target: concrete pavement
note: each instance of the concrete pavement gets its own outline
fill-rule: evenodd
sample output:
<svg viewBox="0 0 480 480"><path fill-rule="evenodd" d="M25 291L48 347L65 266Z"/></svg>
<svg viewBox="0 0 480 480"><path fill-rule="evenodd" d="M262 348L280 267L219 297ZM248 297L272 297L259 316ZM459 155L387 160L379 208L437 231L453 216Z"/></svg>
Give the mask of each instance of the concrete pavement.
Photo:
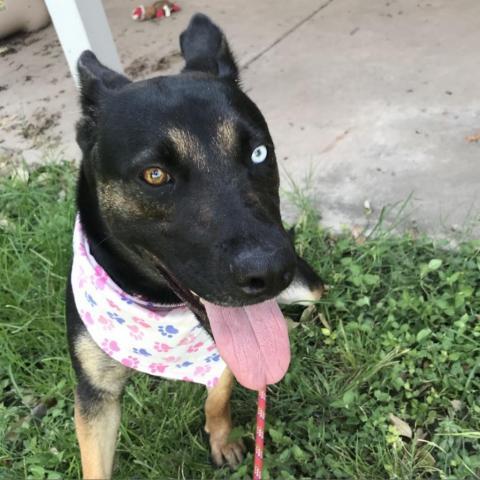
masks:
<svg viewBox="0 0 480 480"><path fill-rule="evenodd" d="M302 178L311 171L311 182L324 223L333 227L373 224L382 207L401 203L411 196L404 226L440 236L467 229L474 236L479 236L480 188L480 142L467 141L466 137L480 133L480 53L480 3L476 0L381 1L325 0L214 2L195 0L180 2L184 10L171 19L138 24L130 20L130 10L138 1L105 0L106 11L126 72L138 78L177 71L182 65L178 52L178 36L194 12L201 11L211 16L225 31L241 66L244 87L264 112L274 138L281 168L303 185ZM78 155L74 142L73 125L78 116L76 93L53 30L49 29L1 45L14 50L0 55L0 150L9 155L24 152L28 161L36 161L39 152L60 144L68 156ZM286 204L284 213L291 220L294 211ZM284 175L283 186L289 188Z"/></svg>

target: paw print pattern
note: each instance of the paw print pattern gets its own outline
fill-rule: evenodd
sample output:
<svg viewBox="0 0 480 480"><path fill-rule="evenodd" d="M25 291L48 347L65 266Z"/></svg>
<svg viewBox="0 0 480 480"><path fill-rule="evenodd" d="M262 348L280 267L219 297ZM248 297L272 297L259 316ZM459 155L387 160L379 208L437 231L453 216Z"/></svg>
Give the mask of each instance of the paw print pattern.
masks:
<svg viewBox="0 0 480 480"><path fill-rule="evenodd" d="M93 307L97 306L97 304L93 297L87 292L85 292L85 298L87 302L88 302L91 307Z"/></svg>
<svg viewBox="0 0 480 480"><path fill-rule="evenodd" d="M213 362L218 362L220 359L220 355L217 353L215 353L211 355L207 357L206 357L205 361L208 363Z"/></svg>
<svg viewBox="0 0 480 480"><path fill-rule="evenodd" d="M219 378L220 377L214 377L206 383L208 388L212 388L214 387L218 384Z"/></svg>
<svg viewBox="0 0 480 480"><path fill-rule="evenodd" d="M107 339L104 339L101 346L102 348L108 355L112 356L115 352L119 352L121 350L120 349L116 341L111 340Z"/></svg>
<svg viewBox="0 0 480 480"><path fill-rule="evenodd" d="M107 312L107 314L111 319L116 321L117 323L121 324L125 323L125 320L119 315L115 312Z"/></svg>
<svg viewBox="0 0 480 480"><path fill-rule="evenodd" d="M193 363L189 361L185 361L181 363L176 365L177 368L185 368L190 366L194 364Z"/></svg>
<svg viewBox="0 0 480 480"><path fill-rule="evenodd" d="M115 310L120 311L120 307L114 302L110 299L107 299L107 301L110 307L111 308Z"/></svg>
<svg viewBox="0 0 480 480"><path fill-rule="evenodd" d="M180 361L181 359L181 357L169 356L170 357L166 357L164 360L169 363L176 363Z"/></svg>
<svg viewBox="0 0 480 480"><path fill-rule="evenodd" d="M157 352L168 352L170 351L172 347L164 343L156 342L155 341L154 348Z"/></svg>
<svg viewBox="0 0 480 480"><path fill-rule="evenodd" d="M135 369L136 368L138 367L139 361L138 359L132 356L129 356L122 359L121 362L124 366Z"/></svg>
<svg viewBox="0 0 480 480"><path fill-rule="evenodd" d="M151 328L151 326L141 318L134 316L133 315L132 319L135 323L139 325L143 328Z"/></svg>
<svg viewBox="0 0 480 480"><path fill-rule="evenodd" d="M158 331L160 332L162 336L167 336L165 337L172 338L176 333L177 335L178 331L173 325L168 325L164 327L163 325L162 325L158 327Z"/></svg>
<svg viewBox="0 0 480 480"><path fill-rule="evenodd" d="M98 318L98 321L101 326L102 326L103 330L112 330L113 328L113 324L112 320L102 315L101 314Z"/></svg>
<svg viewBox="0 0 480 480"><path fill-rule="evenodd" d="M105 286L108 281L108 276L104 269L98 265L95 268L94 273L94 277L92 283L94 283L95 287L100 290L103 290Z"/></svg>
<svg viewBox="0 0 480 480"><path fill-rule="evenodd" d="M140 355L147 357L152 356L152 354L148 352L145 348L133 348L133 352Z"/></svg>
<svg viewBox="0 0 480 480"><path fill-rule="evenodd" d="M78 246L80 255L83 257L85 257L87 256L87 252L84 244L82 243L81 242Z"/></svg>
<svg viewBox="0 0 480 480"><path fill-rule="evenodd" d="M216 348L216 346L213 342L206 350L209 352L215 350Z"/></svg>
<svg viewBox="0 0 480 480"><path fill-rule="evenodd" d="M132 304L134 303L133 300L124 293L120 293L120 297L121 301L122 301L128 304Z"/></svg>
<svg viewBox="0 0 480 480"><path fill-rule="evenodd" d="M190 333L179 342L179 345L186 345L190 344L194 342L196 338L192 333Z"/></svg>
<svg viewBox="0 0 480 480"><path fill-rule="evenodd" d="M203 342L198 342L195 344L190 346L187 351L188 353L192 353L196 352L203 346Z"/></svg>
<svg viewBox="0 0 480 480"><path fill-rule="evenodd" d="M204 366L199 366L195 368L194 373L195 376L203 376L208 373L211 369L210 365L206 365Z"/></svg>
<svg viewBox="0 0 480 480"><path fill-rule="evenodd" d="M168 366L160 363L151 363L148 368L152 374L159 373L164 373Z"/></svg>
<svg viewBox="0 0 480 480"><path fill-rule="evenodd" d="M144 334L137 325L128 325L127 327L129 331L130 336L136 340L141 340L144 336Z"/></svg>
<svg viewBox="0 0 480 480"><path fill-rule="evenodd" d="M81 317L85 323L89 325L93 325L95 322L90 312L86 311L82 311L81 313Z"/></svg>

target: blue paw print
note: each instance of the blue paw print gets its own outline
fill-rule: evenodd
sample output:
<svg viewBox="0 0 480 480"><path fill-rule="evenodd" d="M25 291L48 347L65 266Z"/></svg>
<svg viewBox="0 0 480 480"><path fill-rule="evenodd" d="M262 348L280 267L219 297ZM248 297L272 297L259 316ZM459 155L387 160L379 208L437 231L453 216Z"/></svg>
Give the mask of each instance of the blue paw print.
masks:
<svg viewBox="0 0 480 480"><path fill-rule="evenodd" d="M125 320L116 313L114 312L107 312L107 314L111 319L116 321L120 324L126 323L125 322Z"/></svg>
<svg viewBox="0 0 480 480"><path fill-rule="evenodd" d="M137 354L143 355L143 356L147 357L151 356L151 352L150 354L146 349L142 348L133 348L133 352Z"/></svg>
<svg viewBox="0 0 480 480"><path fill-rule="evenodd" d="M121 300L127 303L128 304L132 304L133 302L133 300L132 299L128 297L123 294L120 295Z"/></svg>
<svg viewBox="0 0 480 480"><path fill-rule="evenodd" d="M205 359L207 363L214 362L216 362L220 360L220 355L217 353L211 355Z"/></svg>
<svg viewBox="0 0 480 480"><path fill-rule="evenodd" d="M193 364L192 362L186 361L184 362L175 366L178 368L184 368L189 366Z"/></svg>
<svg viewBox="0 0 480 480"><path fill-rule="evenodd" d="M178 333L178 331L174 326L170 325L168 325L165 327L161 325L161 326L158 327L158 331L160 332L162 336L165 336L169 338L170 338L174 337L172 336Z"/></svg>
<svg viewBox="0 0 480 480"><path fill-rule="evenodd" d="M91 295L86 292L85 293L85 297L88 303L93 307L95 307L97 304Z"/></svg>

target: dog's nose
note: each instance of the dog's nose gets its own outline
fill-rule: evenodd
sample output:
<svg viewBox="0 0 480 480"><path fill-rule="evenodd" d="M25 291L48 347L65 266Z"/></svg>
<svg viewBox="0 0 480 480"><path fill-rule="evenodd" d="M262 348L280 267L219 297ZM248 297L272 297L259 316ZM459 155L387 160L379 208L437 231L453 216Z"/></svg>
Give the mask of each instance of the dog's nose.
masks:
<svg viewBox="0 0 480 480"><path fill-rule="evenodd" d="M295 268L295 258L289 250L278 250L275 252L264 251L260 249L242 251L236 256L231 266L235 281L242 291L250 297L272 297L276 295L286 288L290 283L293 277Z"/></svg>

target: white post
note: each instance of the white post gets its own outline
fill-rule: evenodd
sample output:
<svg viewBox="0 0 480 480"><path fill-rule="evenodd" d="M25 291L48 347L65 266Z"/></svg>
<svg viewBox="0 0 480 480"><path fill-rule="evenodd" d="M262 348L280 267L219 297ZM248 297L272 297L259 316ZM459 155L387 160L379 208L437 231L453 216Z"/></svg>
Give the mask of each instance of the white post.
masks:
<svg viewBox="0 0 480 480"><path fill-rule="evenodd" d="M81 53L85 50L92 50L100 61L113 70L122 73L123 71L101 0L45 0L48 9L53 23L69 65L70 71L78 87L78 81L76 67L77 61Z"/></svg>

